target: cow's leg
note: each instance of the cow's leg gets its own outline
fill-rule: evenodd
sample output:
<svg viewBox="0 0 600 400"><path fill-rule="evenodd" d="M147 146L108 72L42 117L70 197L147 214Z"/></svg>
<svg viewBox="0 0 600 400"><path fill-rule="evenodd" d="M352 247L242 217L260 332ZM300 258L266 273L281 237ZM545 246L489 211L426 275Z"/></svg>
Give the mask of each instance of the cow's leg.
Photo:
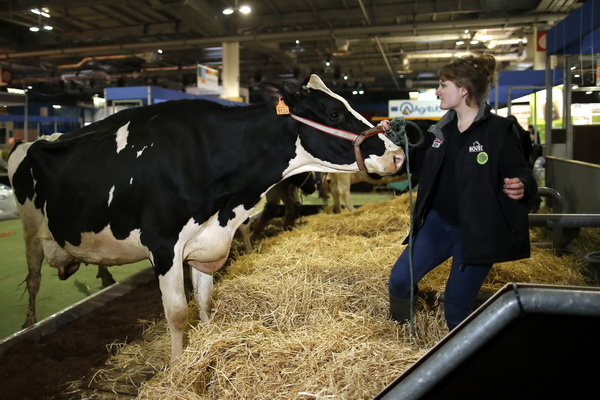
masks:
<svg viewBox="0 0 600 400"><path fill-rule="evenodd" d="M338 177L337 188L339 193L342 198L347 210L351 212L355 210L352 200L351 195L351 174L340 174Z"/></svg>
<svg viewBox="0 0 600 400"><path fill-rule="evenodd" d="M300 214L301 204L298 192L299 190L298 188L290 183L286 189L288 189L282 194L281 199L284 205L285 211L283 222L283 231L289 231L295 226L295 222L299 214Z"/></svg>
<svg viewBox="0 0 600 400"><path fill-rule="evenodd" d="M201 322L208 323L210 318L211 308L211 301L213 290L213 274L208 274L200 271L195 268L191 267L191 272L194 296L198 306L199 315Z"/></svg>
<svg viewBox="0 0 600 400"><path fill-rule="evenodd" d="M249 219L248 221L242 224L238 229L242 237L243 242L246 253L252 253L253 251L253 247L251 239L251 232L250 225L251 223Z"/></svg>
<svg viewBox="0 0 600 400"><path fill-rule="evenodd" d="M96 276L96 278L100 278L102 282L103 287L107 287L110 286L116 282L106 266L102 265L98 265L98 272Z"/></svg>
<svg viewBox="0 0 600 400"><path fill-rule="evenodd" d="M183 274L183 268L178 265L173 265L166 274L159 276L159 282L166 319L169 327L171 339L171 365L175 364L183 353L184 339L184 332L187 321L187 302L185 294Z"/></svg>
<svg viewBox="0 0 600 400"><path fill-rule="evenodd" d="M36 297L38 292L39 292L41 280L41 268L44 256L43 252L43 248L39 239L36 234L25 229L24 233L26 246L26 258L28 269L28 274L26 278L26 284L29 297L29 304L25 322L23 328L33 325L37 322L36 309Z"/></svg>
<svg viewBox="0 0 600 400"><path fill-rule="evenodd" d="M329 174L330 178L329 185L329 189L333 199L333 205L334 213L341 213L340 194L340 189L338 183L338 177L334 174Z"/></svg>

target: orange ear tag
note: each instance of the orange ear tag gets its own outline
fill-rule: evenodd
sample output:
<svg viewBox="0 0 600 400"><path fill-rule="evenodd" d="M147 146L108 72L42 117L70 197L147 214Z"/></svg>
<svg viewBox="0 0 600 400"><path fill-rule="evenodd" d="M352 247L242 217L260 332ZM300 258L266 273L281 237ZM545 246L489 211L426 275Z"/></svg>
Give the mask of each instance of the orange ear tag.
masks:
<svg viewBox="0 0 600 400"><path fill-rule="evenodd" d="M282 98L280 98L278 103L276 107L276 111L277 115L285 115L290 114L290 112L289 108Z"/></svg>

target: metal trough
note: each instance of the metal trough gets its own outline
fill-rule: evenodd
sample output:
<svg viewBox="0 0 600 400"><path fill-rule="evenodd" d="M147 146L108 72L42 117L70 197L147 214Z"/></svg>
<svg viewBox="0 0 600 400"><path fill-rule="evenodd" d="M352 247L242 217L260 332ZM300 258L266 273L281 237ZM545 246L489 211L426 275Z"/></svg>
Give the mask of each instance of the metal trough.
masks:
<svg viewBox="0 0 600 400"><path fill-rule="evenodd" d="M383 400L400 399L404 400L419 399L506 399L510 398L531 399L572 399L587 398L598 389L596 382L598 370L595 366L600 358L598 335L600 331L600 288L559 287L554 286L509 284L486 302L423 357L375 398Z"/></svg>

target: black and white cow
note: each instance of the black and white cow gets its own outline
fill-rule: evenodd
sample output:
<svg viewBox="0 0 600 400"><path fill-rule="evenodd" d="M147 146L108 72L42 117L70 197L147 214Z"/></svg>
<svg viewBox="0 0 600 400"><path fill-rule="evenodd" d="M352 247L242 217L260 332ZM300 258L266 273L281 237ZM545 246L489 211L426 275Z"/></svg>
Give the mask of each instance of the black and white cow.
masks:
<svg viewBox="0 0 600 400"><path fill-rule="evenodd" d="M213 283L212 274L225 264L235 231L247 218L268 189L283 179L305 171L354 172L361 166L370 172L392 174L399 170L404 160L404 152L351 108L345 100L328 89L315 74L300 87L287 83L282 86L265 83L260 86L266 104L243 106L225 106L205 100L177 100L122 111L74 132L19 145L9 158L9 174L22 220L27 251L29 304L26 325L36 322L35 299L40 285L40 268L44 258L59 271L60 278L65 279L75 272L81 263L112 266L150 259L158 277L166 318L171 332L171 361L176 361L183 351L183 332L186 325L187 304L184 288L184 264L191 266L194 291L203 323L208 321Z"/></svg>

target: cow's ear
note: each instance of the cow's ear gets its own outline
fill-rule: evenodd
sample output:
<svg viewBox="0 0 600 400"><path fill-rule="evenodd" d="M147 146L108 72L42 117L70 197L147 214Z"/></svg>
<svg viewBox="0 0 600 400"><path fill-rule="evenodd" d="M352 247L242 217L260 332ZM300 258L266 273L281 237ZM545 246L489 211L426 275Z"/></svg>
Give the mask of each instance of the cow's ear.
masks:
<svg viewBox="0 0 600 400"><path fill-rule="evenodd" d="M259 88L262 97L264 101L270 108L275 109L280 102L282 99L286 104L291 105L291 97L284 87L271 83L265 82L259 83Z"/></svg>

